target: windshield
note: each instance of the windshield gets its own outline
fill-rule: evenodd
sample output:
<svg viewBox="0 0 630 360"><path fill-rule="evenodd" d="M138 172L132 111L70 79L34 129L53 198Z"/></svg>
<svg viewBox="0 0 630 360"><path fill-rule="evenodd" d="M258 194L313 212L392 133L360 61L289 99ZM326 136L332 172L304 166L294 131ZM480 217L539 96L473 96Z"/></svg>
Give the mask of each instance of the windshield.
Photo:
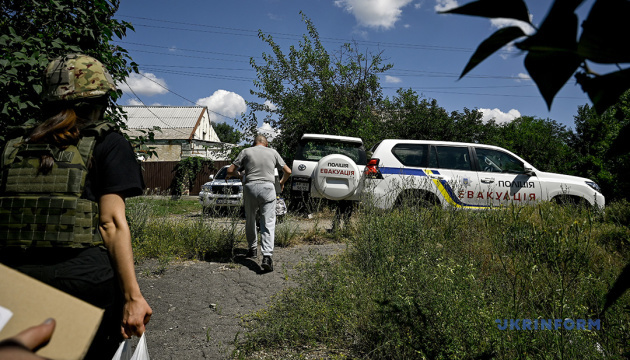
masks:
<svg viewBox="0 0 630 360"><path fill-rule="evenodd" d="M215 177L216 180L223 180L226 178L227 172L227 167L224 167L218 171Z"/></svg>
<svg viewBox="0 0 630 360"><path fill-rule="evenodd" d="M295 159L297 160L318 161L325 156L333 154L340 154L345 155L352 159L357 165L366 165L367 162L365 149L361 143L343 142L319 139L304 139L299 143Z"/></svg>

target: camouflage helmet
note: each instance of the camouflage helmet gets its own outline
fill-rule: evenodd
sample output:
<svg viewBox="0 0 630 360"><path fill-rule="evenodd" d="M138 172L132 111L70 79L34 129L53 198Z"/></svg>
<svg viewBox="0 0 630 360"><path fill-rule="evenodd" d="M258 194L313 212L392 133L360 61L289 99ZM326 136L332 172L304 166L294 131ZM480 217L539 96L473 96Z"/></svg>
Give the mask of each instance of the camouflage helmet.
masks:
<svg viewBox="0 0 630 360"><path fill-rule="evenodd" d="M115 84L110 74L101 62L92 57L81 54L67 54L67 55L56 58L47 66L45 74L46 86L43 97L44 101L71 101L79 99L100 97L108 94L110 90L116 90Z"/></svg>

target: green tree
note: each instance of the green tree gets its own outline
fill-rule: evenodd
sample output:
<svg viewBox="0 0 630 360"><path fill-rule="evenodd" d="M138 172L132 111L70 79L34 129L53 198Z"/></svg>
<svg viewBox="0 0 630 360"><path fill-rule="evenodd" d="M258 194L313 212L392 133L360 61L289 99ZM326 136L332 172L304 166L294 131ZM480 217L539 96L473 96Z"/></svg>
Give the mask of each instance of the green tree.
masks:
<svg viewBox="0 0 630 360"><path fill-rule="evenodd" d="M482 123L482 113L476 110L465 109L461 112L454 111L449 114L444 108L440 107L435 99L420 99L419 95L410 89L399 89L392 99L386 98L383 102L381 113L383 116L379 133L381 138L425 139L449 141L481 142L489 137L489 131L494 125Z"/></svg>
<svg viewBox="0 0 630 360"><path fill-rule="evenodd" d="M590 178L597 182L608 199L618 199L627 198L630 190L630 156L627 150L627 140L630 133L630 91L622 96L620 101L599 116L594 109L588 105L580 106L575 117L575 129L570 139L570 144L576 156L572 165L578 175Z"/></svg>
<svg viewBox="0 0 630 360"><path fill-rule="evenodd" d="M627 24L627 17L630 12L630 2L623 0L596 0L585 21L581 23L582 31L578 39L578 18L575 11L584 0L555 0L548 15L533 35L527 35L520 27L512 26L500 29L480 44L465 67L460 77L464 76L477 65L502 47L518 39L522 40L514 44L526 53L524 61L525 67L541 93L549 108L556 94L573 75L594 104L595 111L600 114L617 102L620 96L630 88L630 69L620 69L600 76L589 68L589 62L604 64L630 63L630 50L620 39L630 39L630 28ZM478 0L444 12L490 18L505 18L523 21L535 28L530 21L528 8L523 0Z"/></svg>
<svg viewBox="0 0 630 360"><path fill-rule="evenodd" d="M213 122L212 126L215 131L221 142L233 144L237 144L241 141L243 137L240 131L239 131L232 126L228 124L223 122L221 123L217 123Z"/></svg>
<svg viewBox="0 0 630 360"><path fill-rule="evenodd" d="M520 156L540 170L545 171L563 173L571 172L570 161L573 155L571 149L568 144L571 133L565 126L551 119L544 119L528 116L523 116L512 121L498 126L499 129L491 143L505 148Z"/></svg>
<svg viewBox="0 0 630 360"><path fill-rule="evenodd" d="M379 82L378 75L390 69L392 65L385 65L380 55L362 54L357 47L350 44L344 44L338 52L331 54L325 49L313 24L303 13L302 18L307 27L308 34L304 35L298 46L291 46L287 55L270 35L259 32L259 37L271 47L272 54L263 53L263 63L258 63L253 58L249 61L257 73L257 78L254 82L255 89L250 92L262 99L264 103L249 103L250 112L244 115L239 124L251 135L258 126L257 112L267 113L264 121L269 123L273 128L282 130L280 135L274 140L274 144L282 156L292 160L298 141L303 133L311 132L338 135L359 136L369 145L380 137L376 130L379 121L378 107L382 99L382 89ZM266 103L271 103L275 107L270 107Z"/></svg>
<svg viewBox="0 0 630 360"><path fill-rule="evenodd" d="M0 124L0 142L5 138L7 125L20 125L37 121L40 115L43 72L49 61L58 56L72 52L84 53L102 61L117 82L122 82L132 70L137 71L137 65L132 62L126 50L110 43L115 38L123 38L128 30L133 30L130 23L112 19L119 6L119 0L44 0L40 1L0 0L0 94ZM114 120L120 125L124 126L119 111L115 111ZM123 93L119 91L112 97L116 98Z"/></svg>

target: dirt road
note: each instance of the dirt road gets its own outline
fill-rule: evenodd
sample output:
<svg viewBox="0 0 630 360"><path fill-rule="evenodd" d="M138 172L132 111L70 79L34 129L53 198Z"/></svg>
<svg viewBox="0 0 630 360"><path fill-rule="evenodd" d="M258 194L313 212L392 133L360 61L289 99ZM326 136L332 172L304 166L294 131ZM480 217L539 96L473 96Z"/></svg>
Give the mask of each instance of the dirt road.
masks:
<svg viewBox="0 0 630 360"><path fill-rule="evenodd" d="M261 254L255 262L242 256L237 256L234 263L226 263L191 261L169 264L164 272L156 276L155 271L160 269L160 265L154 260L137 266L139 282L144 295L154 311L147 333L148 348L152 360L173 359L183 360L192 359L228 359L234 348L232 344L236 336L244 331L240 318L244 315L267 306L272 296L282 289L296 284L291 280L296 273L295 266L302 261L310 261L320 255L330 255L346 249L344 244L327 244L323 245L302 245L290 248L276 248L274 252L274 271L270 273L261 272L260 266Z"/></svg>

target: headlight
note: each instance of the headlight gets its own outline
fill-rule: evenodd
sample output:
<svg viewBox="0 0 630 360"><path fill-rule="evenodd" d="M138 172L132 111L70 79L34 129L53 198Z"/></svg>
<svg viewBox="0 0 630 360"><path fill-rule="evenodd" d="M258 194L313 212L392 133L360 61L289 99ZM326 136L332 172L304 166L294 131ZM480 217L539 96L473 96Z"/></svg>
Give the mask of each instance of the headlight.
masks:
<svg viewBox="0 0 630 360"><path fill-rule="evenodd" d="M587 181L586 180L586 184L593 189L601 193L601 189L595 182Z"/></svg>

